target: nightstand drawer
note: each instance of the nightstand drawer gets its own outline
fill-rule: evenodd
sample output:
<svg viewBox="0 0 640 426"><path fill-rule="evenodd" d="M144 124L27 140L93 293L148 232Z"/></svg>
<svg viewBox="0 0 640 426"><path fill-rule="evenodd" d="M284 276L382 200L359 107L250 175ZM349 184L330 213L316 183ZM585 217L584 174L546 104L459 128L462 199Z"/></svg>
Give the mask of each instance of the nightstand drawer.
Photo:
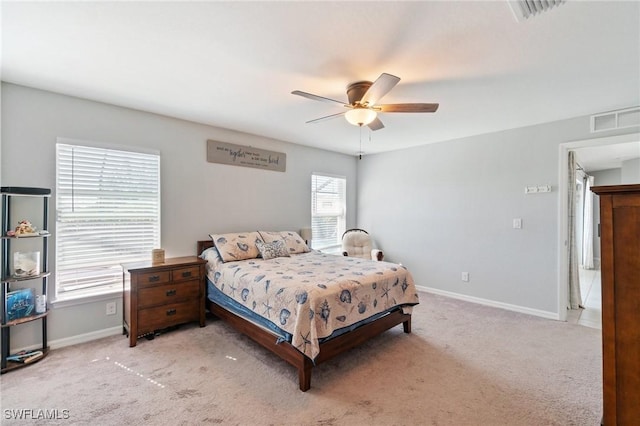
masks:
<svg viewBox="0 0 640 426"><path fill-rule="evenodd" d="M190 281L172 284L162 285L145 288L140 289L138 293L138 307L142 308L164 304L177 302L192 299L198 299L200 290L200 282L197 280Z"/></svg>
<svg viewBox="0 0 640 426"><path fill-rule="evenodd" d="M170 282L171 278L170 271L159 271L155 272L142 273L138 275L139 285L142 286L153 286L161 284Z"/></svg>
<svg viewBox="0 0 640 426"><path fill-rule="evenodd" d="M184 302L168 304L152 308L142 309L138 311L138 336L148 332L191 321L197 321L199 317L199 300L193 300Z"/></svg>
<svg viewBox="0 0 640 426"><path fill-rule="evenodd" d="M199 272L200 270L199 266L188 267L184 268L176 269L172 271L172 277L173 281L177 281L190 280L195 278L199 276Z"/></svg>

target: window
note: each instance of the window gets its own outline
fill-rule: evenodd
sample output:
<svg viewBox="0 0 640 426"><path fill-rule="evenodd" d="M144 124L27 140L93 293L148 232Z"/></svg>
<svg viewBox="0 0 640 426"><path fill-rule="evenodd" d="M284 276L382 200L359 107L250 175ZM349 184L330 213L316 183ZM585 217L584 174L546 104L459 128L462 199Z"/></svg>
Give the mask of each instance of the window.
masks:
<svg viewBox="0 0 640 426"><path fill-rule="evenodd" d="M320 250L325 250L330 251L341 246L341 238L345 230L346 216L346 178L314 174L312 174L312 248Z"/></svg>
<svg viewBox="0 0 640 426"><path fill-rule="evenodd" d="M122 290L122 270L119 263L149 259L151 250L160 246L160 157L158 153L145 153L61 143L57 143L56 162L57 177L56 190L56 266L55 270L56 300L62 300L114 292Z"/></svg>

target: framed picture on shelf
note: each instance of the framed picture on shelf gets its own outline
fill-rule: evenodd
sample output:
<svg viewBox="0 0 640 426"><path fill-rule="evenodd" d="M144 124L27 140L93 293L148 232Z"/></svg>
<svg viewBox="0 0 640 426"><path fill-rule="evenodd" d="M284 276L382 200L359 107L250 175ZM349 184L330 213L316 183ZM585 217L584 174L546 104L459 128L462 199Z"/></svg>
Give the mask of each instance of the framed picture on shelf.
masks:
<svg viewBox="0 0 640 426"><path fill-rule="evenodd" d="M33 288L24 288L13 291L7 293L6 298L6 320L7 322L33 315L35 312L35 293Z"/></svg>

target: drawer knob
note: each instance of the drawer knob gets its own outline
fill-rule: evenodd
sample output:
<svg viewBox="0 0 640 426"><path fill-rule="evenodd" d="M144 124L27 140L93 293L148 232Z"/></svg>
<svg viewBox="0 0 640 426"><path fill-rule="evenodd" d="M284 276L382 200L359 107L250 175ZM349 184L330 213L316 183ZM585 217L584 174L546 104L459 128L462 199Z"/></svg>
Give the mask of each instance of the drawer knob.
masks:
<svg viewBox="0 0 640 426"><path fill-rule="evenodd" d="M184 271L186 272L182 272L182 276L183 278L190 277L191 277L192 274L191 271Z"/></svg>
<svg viewBox="0 0 640 426"><path fill-rule="evenodd" d="M154 276L150 276L148 279L149 282L156 282L160 280L160 276L158 275L152 275Z"/></svg>
<svg viewBox="0 0 640 426"><path fill-rule="evenodd" d="M166 315L169 316L175 315L176 313L176 309L170 309L166 311Z"/></svg>
<svg viewBox="0 0 640 426"><path fill-rule="evenodd" d="M175 289L170 289L172 290L167 290L166 292L166 296L175 296L177 292L177 290Z"/></svg>

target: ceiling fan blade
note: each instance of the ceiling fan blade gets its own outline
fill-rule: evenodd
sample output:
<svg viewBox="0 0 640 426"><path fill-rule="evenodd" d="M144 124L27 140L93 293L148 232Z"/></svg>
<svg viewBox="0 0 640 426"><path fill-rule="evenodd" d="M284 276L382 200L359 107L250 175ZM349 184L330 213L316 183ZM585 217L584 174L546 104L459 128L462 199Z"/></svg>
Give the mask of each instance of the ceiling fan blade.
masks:
<svg viewBox="0 0 640 426"><path fill-rule="evenodd" d="M385 127L384 125L379 118L376 117L372 122L368 124L368 127L373 131L379 130Z"/></svg>
<svg viewBox="0 0 640 426"><path fill-rule="evenodd" d="M375 107L376 111L379 108L381 112L392 112L413 113L417 113L434 112L438 109L439 105L438 103L402 103L400 104L382 104Z"/></svg>
<svg viewBox="0 0 640 426"><path fill-rule="evenodd" d="M307 123L315 123L324 121L339 117L344 115L346 111L344 112L342 112L326 116L311 120L306 122Z"/></svg>
<svg viewBox="0 0 640 426"><path fill-rule="evenodd" d="M344 103L344 102L328 98L297 90L291 92L292 94L304 97L313 100L330 103L337 103L343 106L349 106Z"/></svg>
<svg viewBox="0 0 640 426"><path fill-rule="evenodd" d="M401 78L386 73L382 73L378 78L371 86L363 96L359 103L363 104L367 104L370 106L374 105L396 85L397 85Z"/></svg>

